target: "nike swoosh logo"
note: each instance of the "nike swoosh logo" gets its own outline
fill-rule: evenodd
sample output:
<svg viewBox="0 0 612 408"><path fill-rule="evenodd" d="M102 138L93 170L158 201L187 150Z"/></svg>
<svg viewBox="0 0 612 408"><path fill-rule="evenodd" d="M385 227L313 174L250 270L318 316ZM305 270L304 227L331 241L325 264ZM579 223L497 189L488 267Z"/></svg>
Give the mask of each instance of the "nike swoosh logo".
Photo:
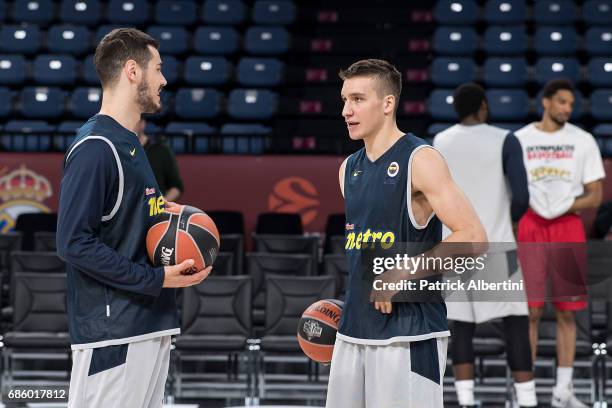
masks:
<svg viewBox="0 0 612 408"><path fill-rule="evenodd" d="M362 174L362 171L356 171L353 173L353 177L357 177L361 172Z"/></svg>
<svg viewBox="0 0 612 408"><path fill-rule="evenodd" d="M130 154L132 157L135 156L136 149L134 147L131 151L130 149Z"/></svg>

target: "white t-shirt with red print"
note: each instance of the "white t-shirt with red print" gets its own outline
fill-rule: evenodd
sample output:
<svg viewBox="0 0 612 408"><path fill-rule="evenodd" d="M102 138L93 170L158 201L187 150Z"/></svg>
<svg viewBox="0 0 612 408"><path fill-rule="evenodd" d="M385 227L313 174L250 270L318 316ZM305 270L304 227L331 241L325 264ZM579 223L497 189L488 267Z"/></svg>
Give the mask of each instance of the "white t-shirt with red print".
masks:
<svg viewBox="0 0 612 408"><path fill-rule="evenodd" d="M533 122L514 133L521 143L528 177L530 198L530 207L539 215L547 219L554 219L566 213L572 205L576 197L582 195L584 191L584 185L605 178L605 173L600 152L594 137L589 133L571 124L567 123L559 130L555 132L546 132L538 130Z"/></svg>

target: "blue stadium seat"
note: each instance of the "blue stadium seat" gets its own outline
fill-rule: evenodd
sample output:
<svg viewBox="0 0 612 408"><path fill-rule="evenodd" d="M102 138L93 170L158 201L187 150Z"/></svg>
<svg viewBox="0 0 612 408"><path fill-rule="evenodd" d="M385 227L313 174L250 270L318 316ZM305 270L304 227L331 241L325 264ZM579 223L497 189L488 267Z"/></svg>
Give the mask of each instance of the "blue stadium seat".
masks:
<svg viewBox="0 0 612 408"><path fill-rule="evenodd" d="M50 27L47 33L47 48L49 52L56 53L68 53L74 55L80 55L89 51L92 46L91 41L92 34L87 27L83 26L65 25L55 25Z"/></svg>
<svg viewBox="0 0 612 408"><path fill-rule="evenodd" d="M177 153L182 150L183 151L188 150L187 145L191 139L193 149L193 153L203 154L204 153L209 153L210 149L210 136L216 134L216 129L206 123L200 122L169 122L165 129L166 136L170 139L173 150Z"/></svg>
<svg viewBox="0 0 612 408"><path fill-rule="evenodd" d="M485 20L489 25L504 24L523 24L526 18L526 6L524 0L516 0L512 1L508 0L488 0L485 6L484 17L485 15Z"/></svg>
<svg viewBox="0 0 612 408"><path fill-rule="evenodd" d="M467 27L438 27L434 34L433 47L436 53L444 55L469 55L473 54L477 47L478 39L476 32L473 28Z"/></svg>
<svg viewBox="0 0 612 408"><path fill-rule="evenodd" d="M97 75L94 64L93 59L93 55L89 54L91 55L86 56L82 61L82 78L87 84L92 85L100 85L100 81Z"/></svg>
<svg viewBox="0 0 612 408"><path fill-rule="evenodd" d="M591 113L593 117L597 120L612 120L612 90L596 90L592 93L590 97Z"/></svg>
<svg viewBox="0 0 612 408"><path fill-rule="evenodd" d="M285 53L289 48L289 41L290 43L289 33L283 27L259 27L249 27L246 32L245 39L245 50L249 53L259 55L275 55Z"/></svg>
<svg viewBox="0 0 612 408"><path fill-rule="evenodd" d="M77 133L79 128L83 125L83 121L64 121L57 126L53 142L56 148L60 151L65 152L75 139Z"/></svg>
<svg viewBox="0 0 612 408"><path fill-rule="evenodd" d="M266 86L275 86L280 84L283 76L284 64L279 59L273 58L258 58L244 57L239 60L237 68L237 80L240 85L245 86L265 87Z"/></svg>
<svg viewBox="0 0 612 408"><path fill-rule="evenodd" d="M612 138L612 123L606 123L604 124L600 124L595 126L592 130L592 134L597 137L601 137Z"/></svg>
<svg viewBox="0 0 612 408"><path fill-rule="evenodd" d="M476 20L478 16L478 6L474 0L439 0L436 4L434 11L434 17L437 22L441 24L452 25L456 25L473 24Z"/></svg>
<svg viewBox="0 0 612 408"><path fill-rule="evenodd" d="M13 99L14 93L8 88L4 87L0 87L0 118L7 118L12 113L13 105Z"/></svg>
<svg viewBox="0 0 612 408"><path fill-rule="evenodd" d="M162 26L150 26L147 32L160 43L159 52L167 54L183 54L188 50L189 42L189 35L186 29L182 27Z"/></svg>
<svg viewBox="0 0 612 408"><path fill-rule="evenodd" d="M492 26L487 28L484 38L484 50L490 55L522 55L526 52L527 36L524 26Z"/></svg>
<svg viewBox="0 0 612 408"><path fill-rule="evenodd" d="M21 23L25 22L30 23L45 24L49 22L53 19L53 4L52 0L16 0L13 5L13 17L14 21Z"/></svg>
<svg viewBox="0 0 612 408"><path fill-rule="evenodd" d="M19 96L20 106L20 111L22 116L28 118L58 118L64 113L66 98L66 92L58 88L50 87L24 87Z"/></svg>
<svg viewBox="0 0 612 408"><path fill-rule="evenodd" d="M602 58L604 57L599 57L591 59L588 65L588 79L592 86L607 87L612 87L612 57ZM0 66L1 69L1 63Z"/></svg>
<svg viewBox="0 0 612 408"><path fill-rule="evenodd" d="M175 112L180 118L188 120L197 120L213 118L219 115L222 96L220 92L211 88L182 88L177 91L175 97L174 108Z"/></svg>
<svg viewBox="0 0 612 408"><path fill-rule="evenodd" d="M178 61L174 56L168 55L162 55L162 72L168 84L172 84L176 82L180 79L179 74L180 73L179 66L180 65Z"/></svg>
<svg viewBox="0 0 612 408"><path fill-rule="evenodd" d="M583 17L585 22L587 26L598 25L609 25L612 20L612 0L588 0L584 2L582 7L583 11Z"/></svg>
<svg viewBox="0 0 612 408"><path fill-rule="evenodd" d="M75 82L77 74L77 63L73 56L65 55L55 55L43 54L37 56L33 62L33 80L39 85L71 85Z"/></svg>
<svg viewBox="0 0 612 408"><path fill-rule="evenodd" d="M5 0L0 0L0 21L5 21L7 18L7 6L5 2Z"/></svg>
<svg viewBox="0 0 612 408"><path fill-rule="evenodd" d="M441 121L453 121L457 120L457 115L453 107L453 89L436 89L431 93L427 103L427 109L433 119Z"/></svg>
<svg viewBox="0 0 612 408"><path fill-rule="evenodd" d="M497 57L493 57L486 60L483 67L485 84L490 87L519 87L524 85L528 80L528 68L525 58L519 57L514 58L510 57L505 58Z"/></svg>
<svg viewBox="0 0 612 408"><path fill-rule="evenodd" d="M462 83L467 82L474 81L476 76L476 66L475 62L472 58L462 57L438 57L433 60L431 71L431 78L434 85L441 87L449 87L456 86Z"/></svg>
<svg viewBox="0 0 612 408"><path fill-rule="evenodd" d="M263 120L270 119L276 112L278 105L278 95L270 90L262 89L235 89L230 92L228 99L228 115L232 118L236 119L257 120Z"/></svg>
<svg viewBox="0 0 612 408"><path fill-rule="evenodd" d="M571 0L539 0L534 2L534 9L533 13L535 22L539 25L546 24L570 24L574 22L576 18L577 12L575 1Z"/></svg>
<svg viewBox="0 0 612 408"><path fill-rule="evenodd" d="M535 46L536 52L540 55L552 55L556 56L561 55L568 55L573 54L577 51L578 36L573 27L549 27L537 27L535 34Z"/></svg>
<svg viewBox="0 0 612 408"><path fill-rule="evenodd" d="M246 5L240 0L206 0L203 5L202 12L202 19L206 24L217 25L236 25L242 23L246 16Z"/></svg>
<svg viewBox="0 0 612 408"><path fill-rule="evenodd" d="M453 123L433 123L428 127L427 131L428 137L432 138L437 134L445 130L454 125Z"/></svg>
<svg viewBox="0 0 612 408"><path fill-rule="evenodd" d="M208 27L202 26L197 28L194 36L193 47L197 53L209 55L214 54L218 54L223 55L232 54L237 51L239 37L237 31L232 27Z"/></svg>
<svg viewBox="0 0 612 408"><path fill-rule="evenodd" d="M149 14L149 2L145 0L110 0L107 9L107 19L112 24L119 24L140 25L147 22Z"/></svg>
<svg viewBox="0 0 612 408"><path fill-rule="evenodd" d="M165 134L176 134L193 135L204 134L208 135L216 133L216 129L208 124L203 122L169 122L165 128Z"/></svg>
<svg viewBox="0 0 612 408"><path fill-rule="evenodd" d="M10 120L4 127L4 134L2 138L4 146L9 145L9 150L13 151L32 152L37 152L48 151L51 146L51 134L54 132L55 128L44 121L34 120ZM10 134L12 134L12 140L7 143Z"/></svg>
<svg viewBox="0 0 612 408"><path fill-rule="evenodd" d="M87 119L99 112L101 107L102 97L102 91L98 88L90 88L81 87L75 88L69 99L68 106L69 111L74 118Z"/></svg>
<svg viewBox="0 0 612 408"><path fill-rule="evenodd" d="M7 85L18 85L23 83L26 79L27 67L26 59L20 55L0 55L0 84Z"/></svg>
<svg viewBox="0 0 612 408"><path fill-rule="evenodd" d="M584 109L584 105L583 101L584 99L579 90L575 90L574 95L574 103L571 118L572 121L576 121L583 115ZM536 112L538 116L542 116L544 109L542 103L542 91L540 91L535 98ZM579 124L575 123L575 125L580 126Z"/></svg>
<svg viewBox="0 0 612 408"><path fill-rule="evenodd" d="M60 20L65 23L81 24L88 25L93 25L97 24L101 17L101 5L99 0L62 0L60 8Z"/></svg>
<svg viewBox="0 0 612 408"><path fill-rule="evenodd" d="M57 127L56 131L62 133L76 133L81 126L83 125L83 121L62 121Z"/></svg>
<svg viewBox="0 0 612 408"><path fill-rule="evenodd" d="M291 0L256 0L253 9L252 19L255 24L264 25L288 25L294 22L296 14L296 8L294 2Z"/></svg>
<svg viewBox="0 0 612 408"><path fill-rule="evenodd" d="M268 135L272 132L270 128L261 124L239 124L229 123L222 126L220 132L223 136L222 141L222 151L227 154L260 154L264 152L265 142L264 136Z"/></svg>
<svg viewBox="0 0 612 408"><path fill-rule="evenodd" d="M540 86L551 80L557 78L567 78L571 80L575 83L579 81L580 77L580 66L578 61L573 58L542 57L536 62L535 69L535 79Z"/></svg>
<svg viewBox="0 0 612 408"><path fill-rule="evenodd" d="M39 28L35 25L27 25L23 26L19 25L2 25L0 28L0 52L14 53L19 54L32 54L37 52L41 45L42 36Z"/></svg>
<svg viewBox="0 0 612 408"><path fill-rule="evenodd" d="M189 0L159 0L156 5L155 16L155 20L157 24L180 25L190 25L194 23L197 17L196 6L196 2Z"/></svg>
<svg viewBox="0 0 612 408"><path fill-rule="evenodd" d="M585 38L585 48L590 55L597 55L608 56L612 55L612 28L608 27L595 27L587 30Z"/></svg>
<svg viewBox="0 0 612 408"><path fill-rule="evenodd" d="M229 78L230 72L230 63L226 58L222 57L189 56L184 63L184 79L187 84L194 85L209 85L213 86L225 84Z"/></svg>
<svg viewBox="0 0 612 408"><path fill-rule="evenodd" d="M110 33L113 29L120 28L121 26L122 25L117 25L113 24L113 25L104 24L98 26L95 33L95 44L98 44L106 34Z"/></svg>
<svg viewBox="0 0 612 408"><path fill-rule="evenodd" d="M515 121L524 120L527 116L529 112L529 99L527 94L525 91L516 89L491 89L486 91L486 93L489 109L490 119L496 121Z"/></svg>

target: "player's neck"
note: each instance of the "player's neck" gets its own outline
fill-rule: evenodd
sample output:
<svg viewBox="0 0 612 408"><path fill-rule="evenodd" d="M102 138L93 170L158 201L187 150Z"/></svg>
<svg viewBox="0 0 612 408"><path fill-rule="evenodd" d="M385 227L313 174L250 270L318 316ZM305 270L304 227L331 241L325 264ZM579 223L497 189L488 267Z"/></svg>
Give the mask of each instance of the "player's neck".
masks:
<svg viewBox="0 0 612 408"><path fill-rule="evenodd" d="M141 113L137 105L132 102L131 98L121 94L115 94L109 91L103 92L103 98L99 114L110 116L122 126L128 130L134 132L135 128L141 117Z"/></svg>
<svg viewBox="0 0 612 408"><path fill-rule="evenodd" d="M394 123L390 129L386 127L382 129L376 134L370 137L364 139L366 154L369 160L374 161L378 159L381 156L399 140L404 134L401 130L398 129L396 124Z"/></svg>
<svg viewBox="0 0 612 408"><path fill-rule="evenodd" d="M549 133L553 133L558 131L563 128L563 125L560 125L556 122L545 116L544 116L540 122L535 122L535 127L539 130L543 132Z"/></svg>

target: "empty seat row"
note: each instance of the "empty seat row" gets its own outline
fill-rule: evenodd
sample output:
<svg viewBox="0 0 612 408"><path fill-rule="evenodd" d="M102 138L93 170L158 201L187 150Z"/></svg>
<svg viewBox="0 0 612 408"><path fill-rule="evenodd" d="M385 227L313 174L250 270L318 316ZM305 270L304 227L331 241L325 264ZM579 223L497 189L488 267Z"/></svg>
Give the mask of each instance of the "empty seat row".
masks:
<svg viewBox="0 0 612 408"><path fill-rule="evenodd" d="M531 69L524 57L493 57L486 59L480 71L475 62L471 57L439 57L434 59L431 68L431 78L433 83L438 86L455 86L462 83L482 79L487 86L504 87L517 87L523 85L530 80L534 80L541 85L554 78L564 77L576 82L582 79L581 68L577 59L566 57L540 57ZM592 86L612 86L612 57L597 57L591 59L586 67L586 79Z"/></svg>
<svg viewBox="0 0 612 408"><path fill-rule="evenodd" d="M584 35L583 44L579 41L579 37L573 27L555 27L545 26L537 28L534 37L534 48L540 55L570 55L583 48L591 55L598 55L607 56L612 55L612 29L608 27L590 27ZM490 26L486 30L482 39L482 49L490 55L522 55L527 51L529 37L524 26ZM436 53L444 55L470 55L480 48L479 37L475 29L468 27L451 27L443 26L437 28L434 34L433 46Z"/></svg>
<svg viewBox="0 0 612 408"><path fill-rule="evenodd" d="M574 0L540 0L533 2L532 15L534 21L538 24L572 24L580 18L579 8ZM434 18L438 23L452 25L474 24L481 16L480 9L476 0L442 0L437 2L434 11ZM482 18L490 24L514 24L523 23L529 16L526 0L488 0L482 10ZM582 18L587 25L605 25L612 21L612 0L586 0L582 6Z"/></svg>
<svg viewBox="0 0 612 408"><path fill-rule="evenodd" d="M199 21L209 24L239 24L245 22L250 11L250 20L256 24L288 25L294 21L296 14L295 4L290 0L256 0L253 5L252 10L247 10L246 4L239 0L206 0L200 8L198 2L187 0L159 0L152 3L146 0L110 0L107 5L99 0L63 0L56 11L56 3L52 0L16 0L13 4L11 16L13 21L43 24L49 23L58 18L62 22L78 24L94 25L99 23L103 18L111 23L136 25L145 23L150 20L160 24L187 25L195 24ZM1 15L2 20L7 18Z"/></svg>
<svg viewBox="0 0 612 408"><path fill-rule="evenodd" d="M7 88L0 88L0 117L9 117L12 113L13 100L15 97L17 110L24 118L58 118L65 113L66 109L75 118L87 118L99 111L101 104L101 90L97 88L77 88L71 93L55 87L26 87L20 92L12 91ZM183 119L193 119L197 120L213 118L222 113L222 107L225 103L224 96L220 91L212 88L179 88L172 98L169 92L162 93L166 113L169 108L169 101L173 100L173 109L177 116ZM227 97L227 114L232 118L242 120L254 119L259 120L270 119L276 111L278 103L278 96L275 92L264 89L233 89Z"/></svg>
<svg viewBox="0 0 612 408"><path fill-rule="evenodd" d="M234 27L214 26L200 26L192 32L183 27L173 26L154 25L147 28L147 33L160 42L160 52L168 54L181 54L192 52L209 55L214 54L224 55L233 54L242 49L248 53L258 55L270 55L281 54L288 51L290 43L290 35L285 28L277 26L251 26L246 29L243 41L240 34ZM59 25L51 27L46 33L36 25L13 25L3 24L0 28L0 53L34 54L41 51L44 43L49 51L62 53L66 52L80 54L93 50L102 37L121 25L100 25L93 36L90 30L83 26L73 26Z"/></svg>
<svg viewBox="0 0 612 408"><path fill-rule="evenodd" d="M189 85L220 86L228 82L236 71L235 79L238 84L245 86L275 86L280 84L284 74L284 63L277 58L260 58L244 57L239 60L235 68L229 60L224 57L190 56L186 58L182 64L174 56L162 56L162 70L169 84L173 84L180 80ZM70 55L58 54L40 54L30 61L21 55L9 54L11 55L0 55L0 85L22 85L30 76L36 85L74 85L81 79L84 83L99 85L99 80L93 62L93 56L87 56L82 63Z"/></svg>
<svg viewBox="0 0 612 408"><path fill-rule="evenodd" d="M486 91L491 121L503 121L524 120L531 111L531 101L526 91L519 89L490 89ZM436 89L431 94L427 106L432 118L436 120L456 120L457 117L453 107L453 90L447 89ZM596 120L612 120L612 90L597 90L592 92L589 99L589 112ZM574 119L581 115L584 103L581 94L577 92L573 113ZM541 104L536 103L536 112L541 114L542 110Z"/></svg>

